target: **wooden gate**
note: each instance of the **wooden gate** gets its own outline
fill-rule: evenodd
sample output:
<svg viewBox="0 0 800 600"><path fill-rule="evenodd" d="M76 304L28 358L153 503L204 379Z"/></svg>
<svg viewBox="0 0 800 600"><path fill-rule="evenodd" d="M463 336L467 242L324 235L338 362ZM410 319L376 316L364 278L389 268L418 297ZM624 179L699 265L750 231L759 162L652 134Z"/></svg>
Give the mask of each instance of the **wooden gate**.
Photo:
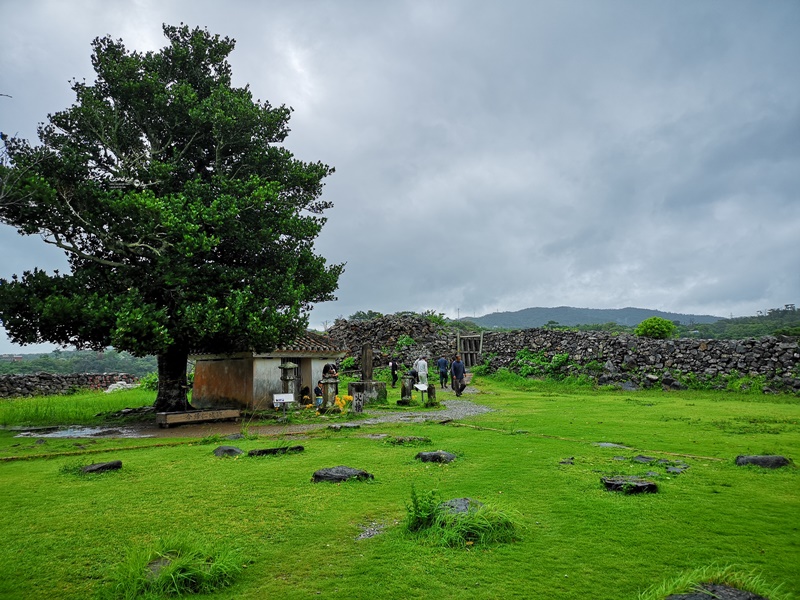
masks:
<svg viewBox="0 0 800 600"><path fill-rule="evenodd" d="M457 331L457 352L461 355L463 363L467 368L480 363L480 354L482 353L483 337L483 332L478 335L462 335Z"/></svg>

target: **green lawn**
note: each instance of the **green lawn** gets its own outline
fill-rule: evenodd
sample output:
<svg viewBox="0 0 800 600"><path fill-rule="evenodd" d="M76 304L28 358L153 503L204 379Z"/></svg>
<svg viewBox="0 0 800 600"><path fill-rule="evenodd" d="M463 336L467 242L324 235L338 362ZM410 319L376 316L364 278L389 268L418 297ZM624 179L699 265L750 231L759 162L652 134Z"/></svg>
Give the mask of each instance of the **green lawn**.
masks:
<svg viewBox="0 0 800 600"><path fill-rule="evenodd" d="M800 458L800 398L705 392L593 391L541 384L522 389L485 379L478 382L482 393L468 398L494 408L493 412L455 424L383 424L342 432L317 431L300 441L305 452L274 457L219 459L211 454L216 445L183 440L98 440L85 451L118 447L109 453L30 458L38 454L81 451L72 439L41 444L0 431L0 457L27 457L0 462L0 598L84 599L108 592L115 570L129 552L146 547L163 537L195 536L238 552L245 567L233 586L203 598L391 598L473 598L636 599L646 588L703 567L727 567L758 575L770 586L783 586L775 598L800 598L800 473L794 467L772 471L733 464L738 454L780 454ZM513 515L519 529L515 543L451 548L428 545L404 532L402 525L413 484L418 491L437 489L444 499L469 496ZM604 491L599 478L609 474L642 475L651 469L658 472L658 494L630 496ZM314 470L340 464L373 472L375 480L337 485L310 483ZM95 476L77 476L68 468L113 459L123 460L123 470ZM430 447L394 445L364 436L369 433L430 437ZM643 465L629 460L638 454L689 464L685 473L669 477L663 465ZM424 464L413 459L423 449L453 451L459 459L447 465ZM262 438L230 442L245 450L287 444L289 440ZM357 540L362 528L376 523L385 528L379 536ZM621 443L631 449L598 447L597 442ZM559 464L572 456L574 465Z"/></svg>

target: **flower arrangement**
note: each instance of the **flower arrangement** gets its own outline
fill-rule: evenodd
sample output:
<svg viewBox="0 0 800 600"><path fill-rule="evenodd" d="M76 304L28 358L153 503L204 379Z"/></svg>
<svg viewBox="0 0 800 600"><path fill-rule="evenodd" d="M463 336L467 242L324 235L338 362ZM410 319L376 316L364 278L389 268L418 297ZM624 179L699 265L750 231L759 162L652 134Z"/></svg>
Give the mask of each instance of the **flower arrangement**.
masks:
<svg viewBox="0 0 800 600"><path fill-rule="evenodd" d="M334 404L339 408L341 412L346 412L349 408L353 400L353 396L345 395L341 397L336 395Z"/></svg>

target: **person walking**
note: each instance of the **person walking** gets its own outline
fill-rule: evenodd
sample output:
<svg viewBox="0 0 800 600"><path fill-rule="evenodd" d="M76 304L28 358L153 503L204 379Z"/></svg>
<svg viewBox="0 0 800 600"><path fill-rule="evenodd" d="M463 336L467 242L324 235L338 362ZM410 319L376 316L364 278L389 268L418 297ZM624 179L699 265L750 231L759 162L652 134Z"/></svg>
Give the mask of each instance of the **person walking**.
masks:
<svg viewBox="0 0 800 600"><path fill-rule="evenodd" d="M414 370L417 371L417 375L421 384L428 385L428 365L426 359L426 355L422 355L414 364Z"/></svg>
<svg viewBox="0 0 800 600"><path fill-rule="evenodd" d="M439 372L441 389L445 389L448 381L448 367L449 367L447 359L442 355L437 361L437 365Z"/></svg>
<svg viewBox="0 0 800 600"><path fill-rule="evenodd" d="M456 392L456 396L460 397L466 385L464 382L466 370L459 354L455 358L451 365L451 375L453 388Z"/></svg>
<svg viewBox="0 0 800 600"><path fill-rule="evenodd" d="M391 385L394 389L398 380L398 369L399 367L397 361L394 359L390 359L389 364L390 369L391 371L392 383Z"/></svg>

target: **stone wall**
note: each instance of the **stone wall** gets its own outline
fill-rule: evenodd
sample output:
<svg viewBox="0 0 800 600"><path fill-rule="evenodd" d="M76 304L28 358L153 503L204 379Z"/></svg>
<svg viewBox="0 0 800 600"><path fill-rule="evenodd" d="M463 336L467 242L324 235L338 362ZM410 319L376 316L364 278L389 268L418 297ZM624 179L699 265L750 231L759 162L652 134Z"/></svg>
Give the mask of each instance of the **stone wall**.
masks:
<svg viewBox="0 0 800 600"><path fill-rule="evenodd" d="M644 384L657 381L671 385L675 375L687 375L691 373L702 379L712 379L717 376L726 376L736 372L742 375L765 376L771 385L800 392L800 346L795 338L764 337L759 339L727 340L676 339L668 340L655 340L625 334L615 335L602 332L575 332L539 329L530 329L513 332L484 334L483 354L494 368L508 367L519 349L527 348L535 352L542 350L549 359L555 354L568 353L571 361L583 366L593 361L602 365L602 373L598 374L599 383L608 383L629 380Z"/></svg>
<svg viewBox="0 0 800 600"><path fill-rule="evenodd" d="M43 373L28 375L0 375L0 398L17 397L28 397L38 395L55 395L71 393L78 389L105 389L114 383L120 382L133 383L139 380L135 375L116 373L93 374L89 373L56 375Z"/></svg>
<svg viewBox="0 0 800 600"><path fill-rule="evenodd" d="M615 335L604 332L580 332L540 329L528 329L510 332L484 332L481 361L487 360L492 368L508 367L519 349L526 348L534 352L543 352L549 358L556 354L567 353L571 362L584 366L593 362L598 369L594 372L601 384L630 381L638 385L651 385L656 382L668 387L679 387L676 376L692 374L703 380L733 374L765 376L769 385L782 389L800 391L800 346L796 338L774 337L739 340L711 340L689 339L655 340L625 334ZM359 360L361 345L366 342L372 344L375 366L385 366L392 352L396 352L401 362L409 365L423 353L433 358L443 354L449 358L456 352L456 334L435 325L423 317L391 315L367 321L337 320L329 333L333 339L348 349L349 354ZM415 345L398 348L397 342L404 335L413 338Z"/></svg>
<svg viewBox="0 0 800 600"><path fill-rule="evenodd" d="M421 354L426 353L430 357L442 355L451 356L455 349L455 336L429 320L418 315L387 316L365 321L349 321L338 318L328 332L330 337L339 345L347 349L348 356L353 356L359 361L363 343L369 343L373 351L373 365L385 367L392 354L402 363L410 366ZM411 346L397 345L402 336L408 336L416 342Z"/></svg>

